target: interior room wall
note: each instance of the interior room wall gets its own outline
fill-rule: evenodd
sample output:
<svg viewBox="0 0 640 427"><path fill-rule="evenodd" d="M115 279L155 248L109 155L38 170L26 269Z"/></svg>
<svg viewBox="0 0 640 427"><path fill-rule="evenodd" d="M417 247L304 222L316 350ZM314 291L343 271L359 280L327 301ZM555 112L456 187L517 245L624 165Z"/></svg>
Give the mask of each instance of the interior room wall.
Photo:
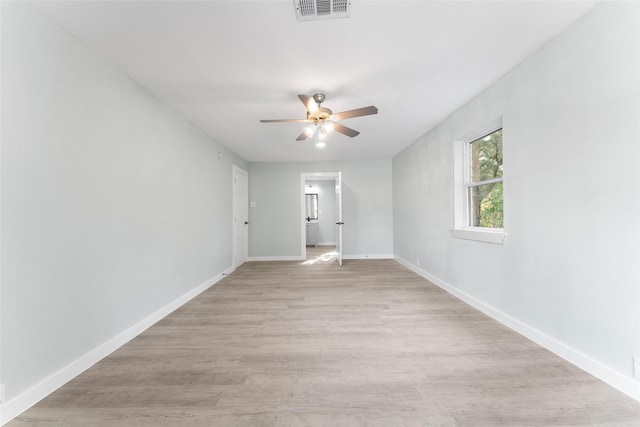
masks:
<svg viewBox="0 0 640 427"><path fill-rule="evenodd" d="M335 187L335 180L315 180L311 181L306 181L306 185L313 186L313 192L318 194L318 245L335 245L336 226L335 225L336 220L335 211L336 200Z"/></svg>
<svg viewBox="0 0 640 427"><path fill-rule="evenodd" d="M247 169L246 162L187 122L141 87L25 3L2 2L2 158L2 219L1 382L5 384L8 403L43 384L50 384L52 376L153 313L216 277L231 266L231 191L232 163Z"/></svg>
<svg viewBox="0 0 640 427"><path fill-rule="evenodd" d="M393 253L393 231L391 181L391 159L375 160L297 163L287 162L249 162L249 200L256 205L249 209L250 224L249 235L249 257L255 259L293 259L301 257L301 220L304 212L301 212L301 173L322 172L342 172L343 193L343 211L344 227L343 252L346 257L391 257Z"/></svg>
<svg viewBox="0 0 640 427"><path fill-rule="evenodd" d="M603 2L555 39L503 77L393 159L394 247L396 257L446 288L630 394L640 399L640 385L633 377L632 355L640 353L640 276L638 266L640 255L640 143L640 4L633 2ZM454 218L453 191L453 141L499 117L503 116L504 148L504 204L506 240L503 246L451 237Z"/></svg>

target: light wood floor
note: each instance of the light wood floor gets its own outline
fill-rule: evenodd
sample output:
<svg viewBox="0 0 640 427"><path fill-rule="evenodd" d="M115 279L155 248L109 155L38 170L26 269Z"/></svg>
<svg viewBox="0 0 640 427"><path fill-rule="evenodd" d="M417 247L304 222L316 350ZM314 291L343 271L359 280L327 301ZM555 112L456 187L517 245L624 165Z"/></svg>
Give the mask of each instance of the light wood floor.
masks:
<svg viewBox="0 0 640 427"><path fill-rule="evenodd" d="M327 426L521 426L560 425L583 426L640 426L640 404L468 306L391 260L346 260L342 268L332 263L250 262L15 419L9 426Z"/></svg>

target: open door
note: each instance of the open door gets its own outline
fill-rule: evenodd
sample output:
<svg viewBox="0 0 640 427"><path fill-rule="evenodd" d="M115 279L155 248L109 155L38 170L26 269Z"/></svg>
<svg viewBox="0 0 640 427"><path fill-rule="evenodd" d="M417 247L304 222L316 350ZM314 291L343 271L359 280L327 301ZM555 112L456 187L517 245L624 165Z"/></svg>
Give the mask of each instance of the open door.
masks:
<svg viewBox="0 0 640 427"><path fill-rule="evenodd" d="M342 228L343 224L342 211L342 199L341 176L341 172L338 172L335 183L336 203L336 243L337 261L338 265L342 266Z"/></svg>
<svg viewBox="0 0 640 427"><path fill-rule="evenodd" d="M300 216L299 214L301 230L301 251L302 259L306 259L306 216L304 215L306 207L305 185L308 180L313 181L330 181L335 182L335 189L336 203L334 216L335 220L335 242L337 255L336 258L339 265L342 265L342 187L341 172L302 172L300 175ZM332 191L328 187L327 191Z"/></svg>
<svg viewBox="0 0 640 427"><path fill-rule="evenodd" d="M234 165L233 168L233 190L232 194L233 200L233 246L232 263L234 269L247 261L248 253L248 173Z"/></svg>

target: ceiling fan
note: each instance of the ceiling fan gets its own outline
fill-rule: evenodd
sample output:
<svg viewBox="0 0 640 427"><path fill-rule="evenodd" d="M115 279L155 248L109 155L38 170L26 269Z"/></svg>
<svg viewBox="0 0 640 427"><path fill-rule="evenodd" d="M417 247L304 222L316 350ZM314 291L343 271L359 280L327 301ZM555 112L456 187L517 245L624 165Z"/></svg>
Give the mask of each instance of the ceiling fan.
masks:
<svg viewBox="0 0 640 427"><path fill-rule="evenodd" d="M371 106L340 112L335 114L328 108L320 106L325 99L325 94L321 93L317 93L312 96L299 94L298 97L307 109L307 115L306 119L289 119L259 120L263 123L289 122L302 123L310 123L301 134L297 137L296 141L302 141L315 135L317 144L324 144L317 141L318 138L322 139L331 131L335 131L350 137L358 136L360 132L340 124L336 121L345 119L375 114L379 111L375 106Z"/></svg>

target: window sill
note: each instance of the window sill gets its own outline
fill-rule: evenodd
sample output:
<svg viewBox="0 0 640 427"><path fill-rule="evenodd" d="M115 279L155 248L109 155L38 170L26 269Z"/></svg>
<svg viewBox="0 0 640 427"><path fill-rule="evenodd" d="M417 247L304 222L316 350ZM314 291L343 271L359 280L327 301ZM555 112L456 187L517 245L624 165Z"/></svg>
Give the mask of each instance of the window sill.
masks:
<svg viewBox="0 0 640 427"><path fill-rule="evenodd" d="M454 237L469 240L479 241L489 243L502 245L506 238L506 233L502 230L487 230L475 228L467 228L465 229L453 229L452 232Z"/></svg>

